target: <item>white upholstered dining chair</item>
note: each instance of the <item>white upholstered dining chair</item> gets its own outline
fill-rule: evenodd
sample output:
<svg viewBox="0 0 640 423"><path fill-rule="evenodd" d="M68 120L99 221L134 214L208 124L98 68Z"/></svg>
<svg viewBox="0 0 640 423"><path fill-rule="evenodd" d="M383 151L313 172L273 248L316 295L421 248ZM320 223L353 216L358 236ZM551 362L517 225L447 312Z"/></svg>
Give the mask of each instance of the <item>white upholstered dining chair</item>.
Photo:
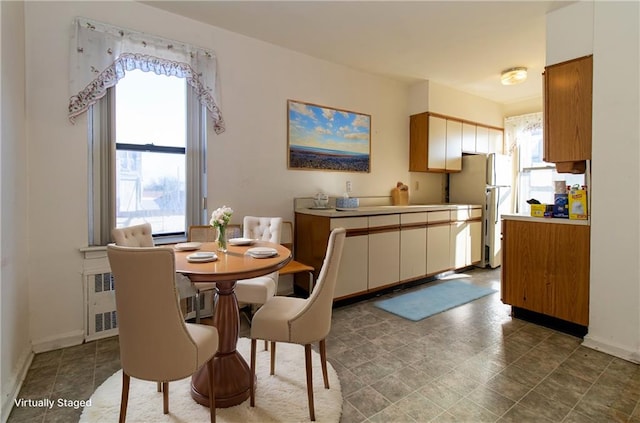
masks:
<svg viewBox="0 0 640 423"><path fill-rule="evenodd" d="M152 235L152 227L150 223L142 224L120 228L114 228L112 231L112 237L116 245L131 247L154 247L154 241ZM188 278L180 274L175 274L175 282L178 292L179 298L182 299L194 296L196 292Z"/></svg>
<svg viewBox="0 0 640 423"><path fill-rule="evenodd" d="M163 395L163 413L169 414L169 382L179 380L192 375L205 364L209 373L210 421L215 423L215 394L213 358L218 349L219 337L215 327L188 323L183 318L175 286L175 253L172 247L128 247L108 245L107 253L115 283L116 310L118 322L120 351L123 379L119 422L124 423L128 405L130 378L159 382Z"/></svg>
<svg viewBox="0 0 640 423"><path fill-rule="evenodd" d="M271 362L270 375L275 374L276 348L276 342L284 342L304 345L308 403L310 419L315 420L312 377L311 348L311 343L318 342L325 389L329 389L326 355L326 338L330 331L334 291L336 283L346 232L344 228L336 228L330 233L325 258L314 289L307 299L281 296L276 296L270 299L257 311L253 317L251 328L251 352L250 405L255 407L256 342L260 339L271 342Z"/></svg>
<svg viewBox="0 0 640 423"><path fill-rule="evenodd" d="M235 292L238 302L242 304L249 304L253 306L259 306L263 304L272 297L277 294L278 284L278 272L274 272L267 275L248 279L238 280L235 288ZM282 217L265 217L245 216L243 220L243 237L280 244L282 221Z"/></svg>

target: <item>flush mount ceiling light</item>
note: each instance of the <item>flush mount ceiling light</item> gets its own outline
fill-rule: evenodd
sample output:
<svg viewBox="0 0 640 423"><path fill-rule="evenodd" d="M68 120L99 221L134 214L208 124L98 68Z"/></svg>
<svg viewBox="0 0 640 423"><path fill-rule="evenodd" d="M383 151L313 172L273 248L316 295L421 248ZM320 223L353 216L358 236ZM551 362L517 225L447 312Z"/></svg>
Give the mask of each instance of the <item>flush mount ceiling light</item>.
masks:
<svg viewBox="0 0 640 423"><path fill-rule="evenodd" d="M515 67L503 71L501 74L501 83L504 85L512 85L520 83L525 81L527 77L527 68L523 67Z"/></svg>

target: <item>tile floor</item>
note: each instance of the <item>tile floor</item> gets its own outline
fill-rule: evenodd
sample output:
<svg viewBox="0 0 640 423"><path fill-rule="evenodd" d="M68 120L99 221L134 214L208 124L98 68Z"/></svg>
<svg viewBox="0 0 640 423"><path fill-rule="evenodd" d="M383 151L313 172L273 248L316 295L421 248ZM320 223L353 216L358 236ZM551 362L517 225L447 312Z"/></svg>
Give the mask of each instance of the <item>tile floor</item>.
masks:
<svg viewBox="0 0 640 423"><path fill-rule="evenodd" d="M510 317L509 308L500 302L499 292L418 322L408 321L378 309L372 305L377 298L334 309L332 331L327 342L329 360L339 373L344 400L341 422L567 422L640 422L640 366L581 346L578 338ZM94 389L119 368L118 341L116 337L36 355L18 398L89 398ZM82 409L15 407L7 422L77 422ZM464 274L475 284L499 289L499 270L475 269ZM247 335L247 328L243 321L242 335Z"/></svg>

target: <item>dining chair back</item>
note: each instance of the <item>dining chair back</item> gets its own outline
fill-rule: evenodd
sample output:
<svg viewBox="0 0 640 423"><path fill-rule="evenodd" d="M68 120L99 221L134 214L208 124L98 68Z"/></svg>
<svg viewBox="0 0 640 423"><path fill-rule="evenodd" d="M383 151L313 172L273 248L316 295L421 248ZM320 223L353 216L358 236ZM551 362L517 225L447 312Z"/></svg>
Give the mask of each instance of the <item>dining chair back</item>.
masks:
<svg viewBox="0 0 640 423"><path fill-rule="evenodd" d="M154 243L152 235L152 227L150 223L145 223L143 224L120 228L114 228L112 231L112 236L116 245L134 247L150 247L154 246Z"/></svg>
<svg viewBox="0 0 640 423"><path fill-rule="evenodd" d="M256 340L260 339L271 342L271 374L275 374L276 342L284 342L304 345L308 403L309 407L310 419L315 421L315 414L313 398L311 347L312 343L318 342L325 389L329 389L326 355L326 338L330 331L334 292L343 249L346 232L344 228L335 228L330 234L324 260L314 289L309 297L305 299L292 297L276 296L269 300L257 311L253 317L251 329L251 352L250 405L255 407Z"/></svg>
<svg viewBox="0 0 640 423"><path fill-rule="evenodd" d="M122 367L123 379L120 415L120 422L125 422L128 399L130 377L162 383L164 414L169 413L168 383L190 376L205 364L208 368L210 393L214 392L213 358L218 348L218 335L216 327L185 323L176 293L174 249L170 247L128 247L108 245L107 253L115 285L116 311L119 328L120 359ZM215 422L215 395L211 395L211 421Z"/></svg>
<svg viewBox="0 0 640 423"><path fill-rule="evenodd" d="M244 304L250 304L255 307L262 305L270 298L277 294L278 284L278 271L266 275L248 279L238 280L235 289L236 296L239 303ZM281 235L282 217L265 217L245 216L243 220L243 237L280 244Z"/></svg>
<svg viewBox="0 0 640 423"><path fill-rule="evenodd" d="M149 223L120 228L114 228L112 231L112 237L116 245L130 247L151 247L155 246L152 234L152 225ZM194 296L196 292L192 285L191 281L186 277L180 274L175 274L175 284L177 288L179 297L182 299Z"/></svg>

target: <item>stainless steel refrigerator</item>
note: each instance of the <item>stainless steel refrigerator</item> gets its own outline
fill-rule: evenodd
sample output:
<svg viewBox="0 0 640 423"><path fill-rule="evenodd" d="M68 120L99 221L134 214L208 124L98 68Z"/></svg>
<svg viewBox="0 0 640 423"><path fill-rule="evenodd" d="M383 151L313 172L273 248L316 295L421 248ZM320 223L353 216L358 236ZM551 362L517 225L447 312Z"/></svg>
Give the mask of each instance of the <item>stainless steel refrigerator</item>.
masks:
<svg viewBox="0 0 640 423"><path fill-rule="evenodd" d="M462 156L462 172L449 174L449 203L477 204L483 206L483 234L484 244L482 250L481 266L494 268L501 265L501 215L512 213L512 162L510 156L492 153L487 155L482 154Z"/></svg>

